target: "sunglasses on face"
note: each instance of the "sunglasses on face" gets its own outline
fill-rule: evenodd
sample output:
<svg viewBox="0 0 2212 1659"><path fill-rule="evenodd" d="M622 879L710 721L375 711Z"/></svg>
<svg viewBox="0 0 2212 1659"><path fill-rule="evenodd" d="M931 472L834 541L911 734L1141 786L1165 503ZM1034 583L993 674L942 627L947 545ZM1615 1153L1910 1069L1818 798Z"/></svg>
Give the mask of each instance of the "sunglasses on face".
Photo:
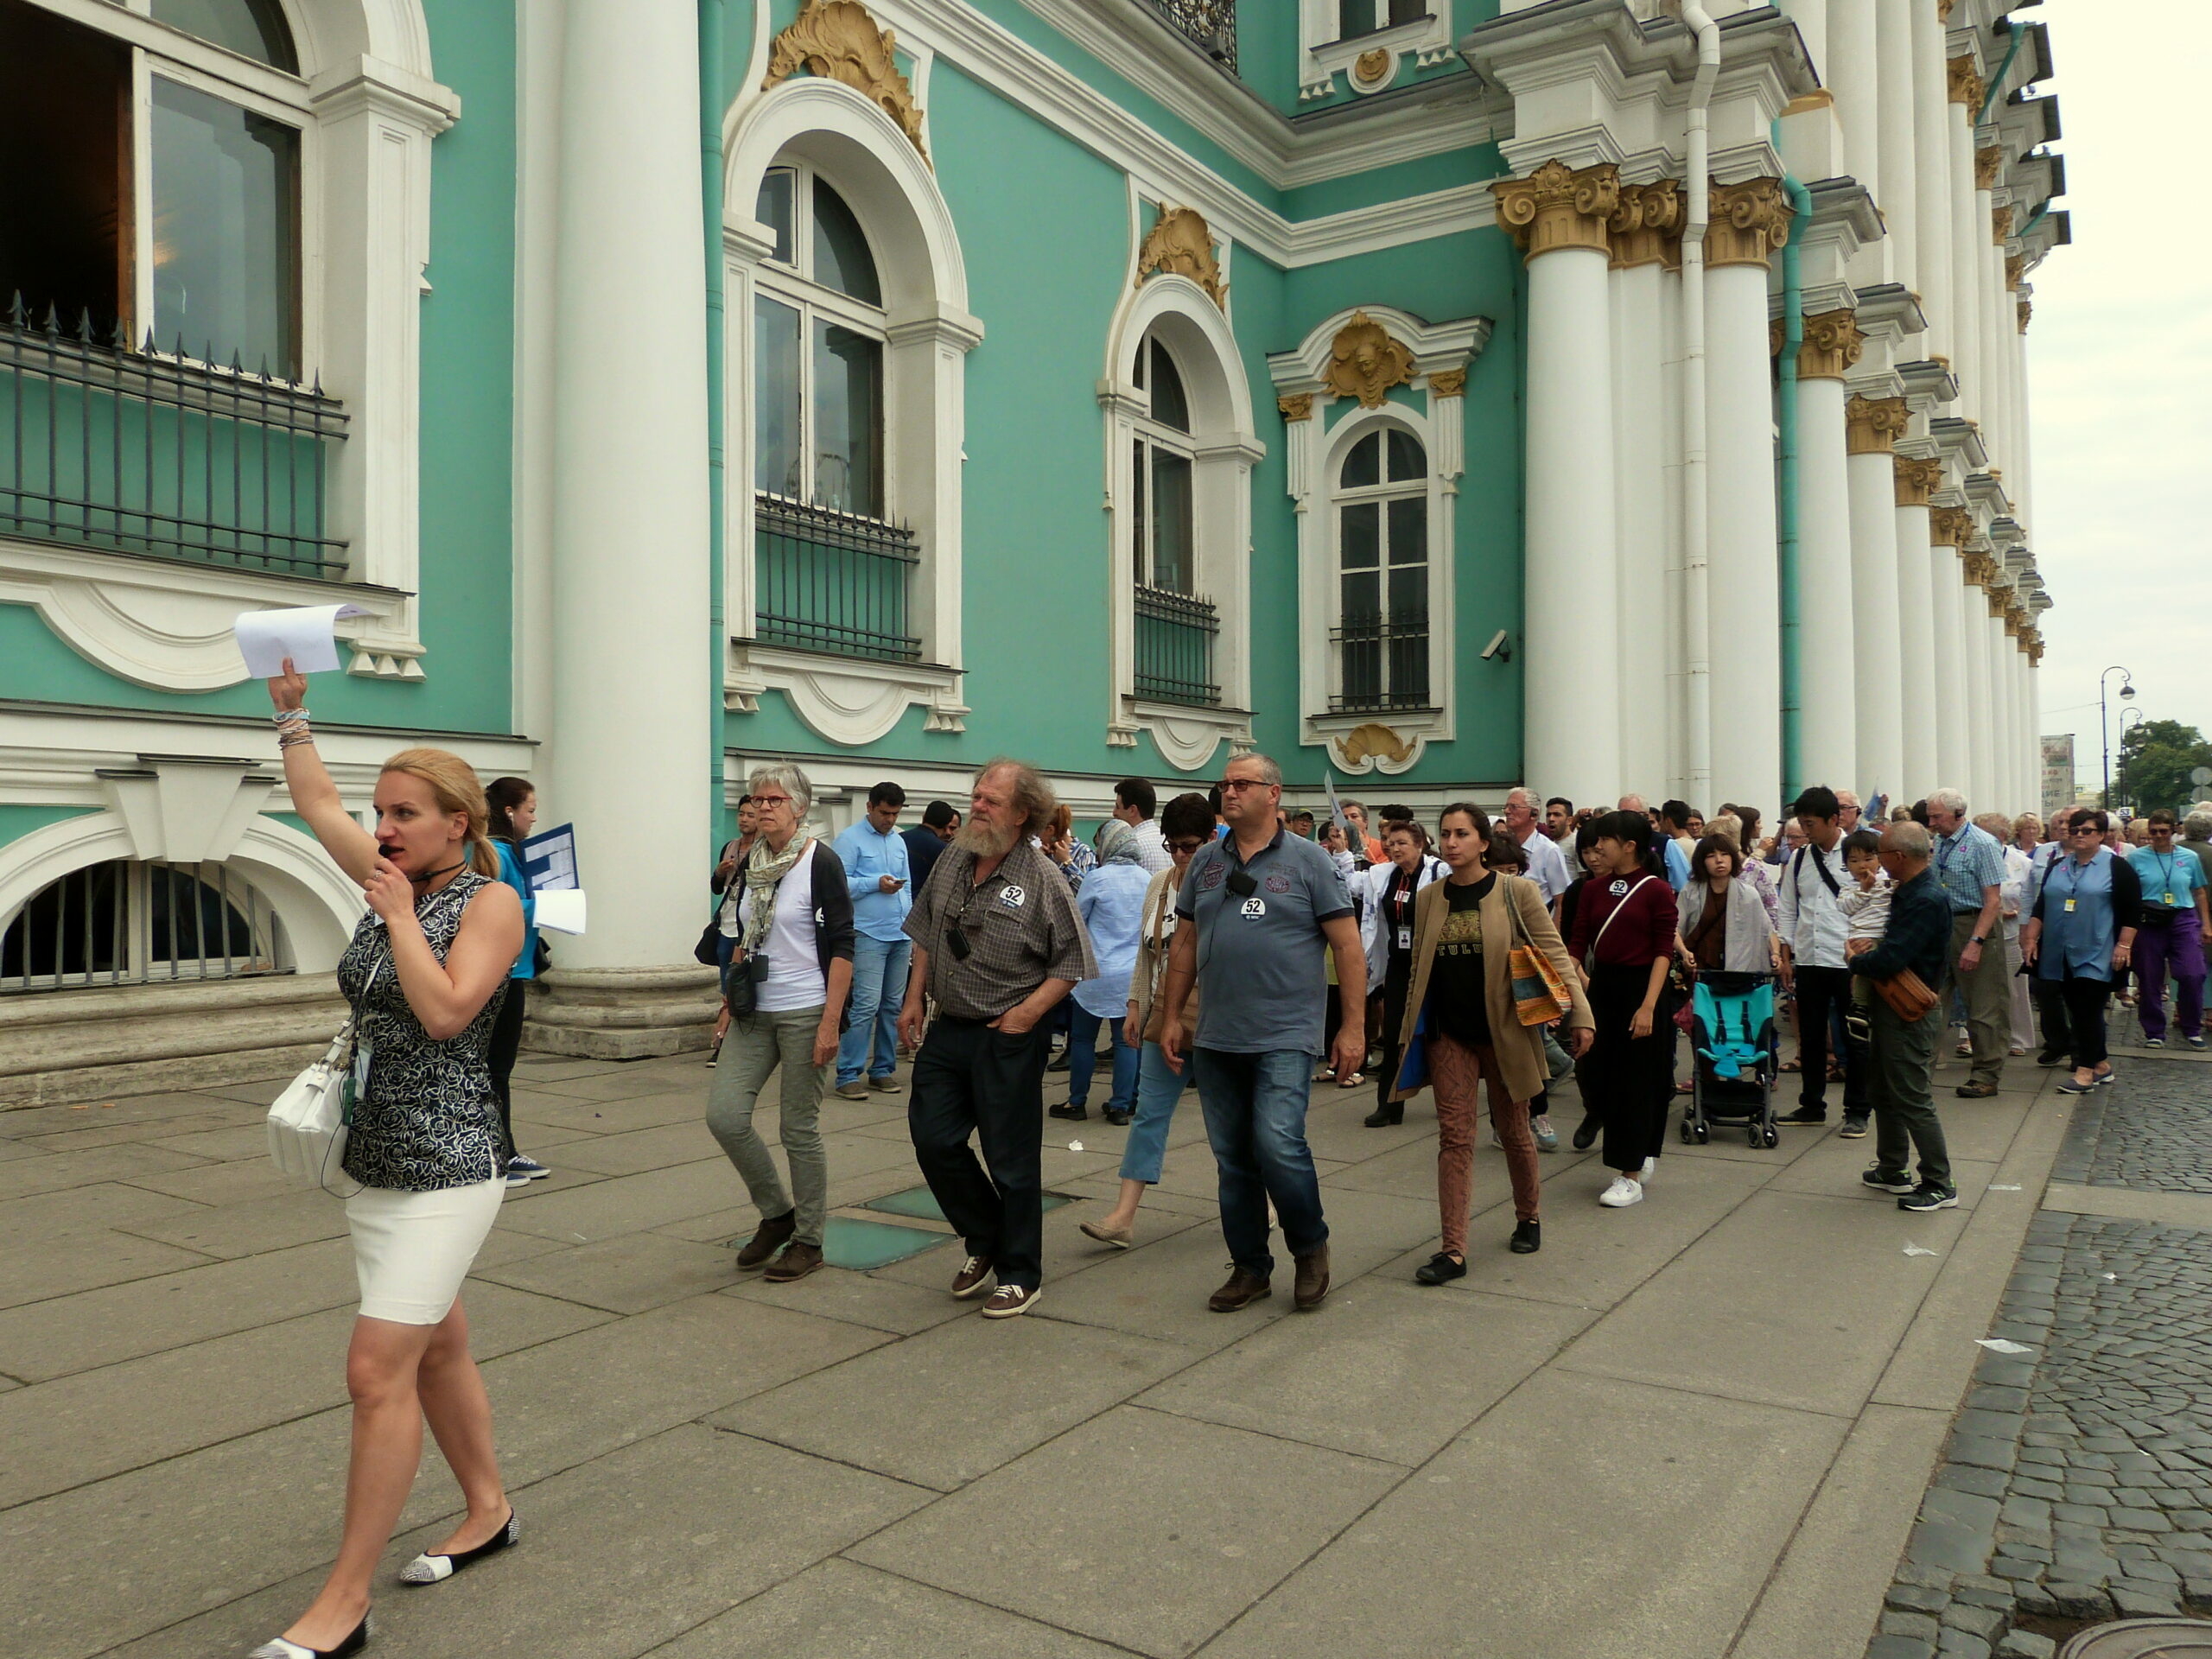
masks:
<svg viewBox="0 0 2212 1659"><path fill-rule="evenodd" d="M1179 838L1170 841L1166 843L1171 852L1185 855L1192 855L1205 844L1204 840L1194 838Z"/></svg>

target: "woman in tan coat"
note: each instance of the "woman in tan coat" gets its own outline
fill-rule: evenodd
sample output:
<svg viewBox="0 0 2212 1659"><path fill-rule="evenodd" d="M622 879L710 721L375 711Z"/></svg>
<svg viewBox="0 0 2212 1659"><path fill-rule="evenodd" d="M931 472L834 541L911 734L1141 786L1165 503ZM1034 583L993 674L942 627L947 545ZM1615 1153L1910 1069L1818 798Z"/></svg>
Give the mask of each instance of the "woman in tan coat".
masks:
<svg viewBox="0 0 2212 1659"><path fill-rule="evenodd" d="M1439 847L1450 874L1422 891L1415 900L1412 973L1400 1042L1403 1059L1392 1094L1401 1101L1425 1085L1433 1087L1439 1118L1438 1183L1442 1236L1441 1249L1415 1273L1416 1281L1431 1286L1464 1276L1477 1118L1476 1084L1487 1082L1491 1124L1507 1156L1517 1222L1509 1248L1519 1254L1540 1249L1538 1161L1528 1103L1546 1088L1548 1073L1540 1027L1522 1025L1517 1015L1510 955L1527 944L1547 957L1571 998L1567 1047L1579 1057L1592 1041L1592 1014L1535 882L1484 868L1491 824L1481 809L1462 803L1444 810Z"/></svg>

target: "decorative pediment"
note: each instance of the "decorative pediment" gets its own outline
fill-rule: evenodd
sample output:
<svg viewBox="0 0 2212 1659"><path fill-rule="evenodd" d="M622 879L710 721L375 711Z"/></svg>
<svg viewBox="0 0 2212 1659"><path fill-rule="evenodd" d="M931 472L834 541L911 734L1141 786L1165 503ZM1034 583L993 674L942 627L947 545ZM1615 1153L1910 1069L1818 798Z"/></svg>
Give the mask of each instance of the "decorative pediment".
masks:
<svg viewBox="0 0 2212 1659"><path fill-rule="evenodd" d="M1169 207L1162 203L1138 253L1137 282L1161 271L1183 276L1197 283L1216 303L1225 310L1228 286L1223 283L1211 228L1198 211L1189 207Z"/></svg>
<svg viewBox="0 0 2212 1659"><path fill-rule="evenodd" d="M1355 397L1363 408L1378 408L1390 388L1411 382L1415 356L1408 346L1391 336L1384 326L1361 311L1356 312L1336 334L1323 378L1329 391L1338 397Z"/></svg>
<svg viewBox="0 0 2212 1659"><path fill-rule="evenodd" d="M775 38L762 90L773 88L803 68L815 76L836 80L863 93L892 118L925 159L929 160L923 134L923 112L915 101L909 81L896 62L894 32L880 27L861 0L808 0L799 16Z"/></svg>

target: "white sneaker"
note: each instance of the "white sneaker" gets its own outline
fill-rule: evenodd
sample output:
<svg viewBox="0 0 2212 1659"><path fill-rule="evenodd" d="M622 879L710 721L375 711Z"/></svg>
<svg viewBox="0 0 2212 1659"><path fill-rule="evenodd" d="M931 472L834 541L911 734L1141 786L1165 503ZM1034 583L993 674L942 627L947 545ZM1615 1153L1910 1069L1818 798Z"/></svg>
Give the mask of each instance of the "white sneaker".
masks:
<svg viewBox="0 0 2212 1659"><path fill-rule="evenodd" d="M1617 1175L1611 1185L1599 1197L1598 1203L1604 1207L1626 1207L1641 1202L1644 1195L1641 1182L1624 1174Z"/></svg>
<svg viewBox="0 0 2212 1659"><path fill-rule="evenodd" d="M1643 1162L1640 1173L1642 1182L1648 1183L1653 1179L1658 1166L1656 1156L1647 1158Z"/></svg>

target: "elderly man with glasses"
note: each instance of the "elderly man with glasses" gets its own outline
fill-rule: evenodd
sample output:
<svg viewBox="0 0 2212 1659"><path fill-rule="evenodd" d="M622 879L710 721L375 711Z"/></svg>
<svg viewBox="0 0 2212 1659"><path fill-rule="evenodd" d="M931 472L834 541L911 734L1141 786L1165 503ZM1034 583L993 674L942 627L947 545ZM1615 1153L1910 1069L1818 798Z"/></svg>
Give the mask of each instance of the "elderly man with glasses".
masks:
<svg viewBox="0 0 2212 1659"><path fill-rule="evenodd" d="M1333 952L1338 983L1348 991L1367 984L1367 969L1351 898L1333 861L1317 844L1287 836L1277 823L1282 777L1274 761L1256 753L1230 761L1220 787L1228 837L1199 849L1177 892L1177 926L1162 993L1166 1012L1159 1043L1170 1065L1190 1052L1219 1174L1219 1209L1234 1271L1208 1304L1214 1312L1235 1312L1271 1294L1270 1198L1295 1264L1294 1307L1317 1308L1330 1287L1328 1233L1305 1124L1313 1073L1324 1048L1326 989L1323 951ZM1366 1047L1363 1010L1357 995L1347 995L1333 1051L1335 1075L1340 1084L1361 1068ZM1183 1013L1195 982L1202 999L1194 1046L1184 1029Z"/></svg>

